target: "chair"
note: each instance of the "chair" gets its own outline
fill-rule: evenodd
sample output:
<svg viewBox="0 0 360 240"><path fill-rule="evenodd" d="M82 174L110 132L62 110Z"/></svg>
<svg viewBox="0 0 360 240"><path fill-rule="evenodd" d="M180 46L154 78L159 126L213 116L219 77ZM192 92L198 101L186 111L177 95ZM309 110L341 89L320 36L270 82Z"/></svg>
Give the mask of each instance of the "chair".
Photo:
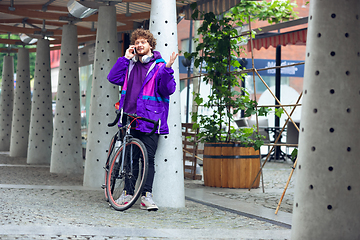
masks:
<svg viewBox="0 0 360 240"><path fill-rule="evenodd" d="M287 131L286 144L298 144L299 132L296 128L294 124L290 121L289 121L287 125ZM289 157L289 148L293 146L286 146L286 153ZM300 127L300 122L295 122L296 126L297 125L299 129Z"/></svg>
<svg viewBox="0 0 360 240"><path fill-rule="evenodd" d="M268 119L258 119L259 127L259 133L260 135L265 137L265 139L263 139L264 143L270 143L270 141L269 132L265 129L269 127L268 124ZM256 131L257 129L256 124L256 120L248 119L248 126L250 127L254 127Z"/></svg>
<svg viewBox="0 0 360 240"><path fill-rule="evenodd" d="M202 175L198 171L200 166L199 165L197 161L197 155L199 154L203 154L203 150L199 149L199 145L196 140L196 136L197 132L192 129L193 124L191 123L182 123L182 130L183 154L184 174L184 178L195 180L200 180L202 179Z"/></svg>
<svg viewBox="0 0 360 240"><path fill-rule="evenodd" d="M249 127L247 120L248 119L242 118L241 119L235 120L235 122L239 128L248 127Z"/></svg>
<svg viewBox="0 0 360 240"><path fill-rule="evenodd" d="M258 119L259 127L259 133L257 133L265 138L263 138L264 144L269 144L270 143L269 131L267 131L268 125L268 119ZM256 119L252 120L253 119L247 119L248 125L250 127L254 127L256 132L257 129L256 124ZM267 154L262 154L262 157L266 156L269 152L270 150L270 146L268 145L268 150ZM253 139L254 139L254 134L250 137Z"/></svg>

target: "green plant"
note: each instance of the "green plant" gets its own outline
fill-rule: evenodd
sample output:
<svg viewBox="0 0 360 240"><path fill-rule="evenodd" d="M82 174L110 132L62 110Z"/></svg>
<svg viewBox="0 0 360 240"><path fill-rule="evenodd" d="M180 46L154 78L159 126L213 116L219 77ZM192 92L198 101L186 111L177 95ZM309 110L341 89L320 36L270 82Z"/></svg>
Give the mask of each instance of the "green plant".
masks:
<svg viewBox="0 0 360 240"><path fill-rule="evenodd" d="M198 93L195 99L196 104L201 105L206 108L212 109L213 113L209 115L200 114L197 112L192 113L192 118L195 129L200 128L198 136L200 141L213 142L231 142L235 141L240 142L246 145L252 145L255 149L259 149L263 142L261 137L257 134L251 139L254 129L236 129L231 126L234 115L243 109L245 118L257 113L260 117L266 115L269 110L265 108L261 108L257 109L257 102L251 99L249 94L240 84L245 74L237 75L236 70L243 68L238 60L241 54L244 50L243 47L239 47L239 43L246 41L246 37L240 36L234 26L241 26L250 19L252 21L256 19L272 22L279 22L280 20L292 18L295 14L292 10L292 4L288 1L272 1L272 3L252 1L243 1L238 5L231 9L229 13L221 16L217 16L211 12L203 14L196 7L196 3L192 5L194 10L192 15L195 20L200 13L204 19L201 26L198 30L199 35L202 36L202 41L194 40L199 42L195 52L189 53L184 53L185 57L189 59L193 58L195 67L198 67L205 63L202 67L207 73L202 80L211 86L211 92L206 102Z"/></svg>

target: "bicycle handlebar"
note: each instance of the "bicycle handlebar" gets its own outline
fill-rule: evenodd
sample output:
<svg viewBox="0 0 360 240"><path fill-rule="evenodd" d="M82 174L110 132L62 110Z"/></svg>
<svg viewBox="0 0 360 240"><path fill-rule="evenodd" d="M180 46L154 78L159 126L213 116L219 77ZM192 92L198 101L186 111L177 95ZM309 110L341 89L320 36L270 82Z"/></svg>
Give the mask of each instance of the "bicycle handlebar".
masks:
<svg viewBox="0 0 360 240"><path fill-rule="evenodd" d="M111 127L116 125L116 124L119 120L121 116L121 114L119 110L116 110L115 112L117 115L115 120L114 121L114 122L108 124L108 127Z"/></svg>
<svg viewBox="0 0 360 240"><path fill-rule="evenodd" d="M124 115L126 116L130 116L136 119L142 120L147 122L155 124L151 132L149 133L145 133L145 135L150 135L154 134L160 123L160 119L159 119L156 121L143 117L141 117L136 114L127 113L123 112ZM111 127L115 125L119 120L121 116L121 114L120 110L116 110L115 112L117 115L115 120L114 121L114 122L108 124L109 127Z"/></svg>

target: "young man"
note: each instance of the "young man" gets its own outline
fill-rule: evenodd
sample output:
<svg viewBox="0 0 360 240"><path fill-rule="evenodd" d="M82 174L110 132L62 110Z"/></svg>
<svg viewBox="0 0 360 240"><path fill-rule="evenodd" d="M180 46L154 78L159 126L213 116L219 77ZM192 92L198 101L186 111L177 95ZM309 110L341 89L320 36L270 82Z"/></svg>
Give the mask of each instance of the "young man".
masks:
<svg viewBox="0 0 360 240"><path fill-rule="evenodd" d="M168 63L165 63L159 52L154 51L156 44L156 40L149 30L137 29L131 34L131 44L126 51L125 56L119 58L108 75L108 79L111 83L122 86L122 88L119 108L128 113L135 113L139 116L155 120L161 119L161 124L159 130L154 134L149 136L144 134L151 132L152 127L145 122L139 121L137 128L131 130L131 134L135 137L140 139L145 145L148 153L149 165L148 175L142 195L140 209L151 210L159 210L152 198L152 188L155 171L155 165L154 161L159 137L159 134L168 134L169 132L167 121L169 106L169 96L174 93L176 85L173 75L173 70L171 67L178 55L173 52ZM125 192L117 201L121 204L125 203L128 197Z"/></svg>

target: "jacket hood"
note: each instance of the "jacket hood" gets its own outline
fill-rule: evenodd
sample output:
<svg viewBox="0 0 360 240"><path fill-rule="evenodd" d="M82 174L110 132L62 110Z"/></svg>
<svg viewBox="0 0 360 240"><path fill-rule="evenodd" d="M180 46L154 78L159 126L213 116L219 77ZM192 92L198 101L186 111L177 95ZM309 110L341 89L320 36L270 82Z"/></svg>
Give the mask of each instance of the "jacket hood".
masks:
<svg viewBox="0 0 360 240"><path fill-rule="evenodd" d="M153 52L154 59L158 60L156 59L162 59L162 57L160 53L161 52L155 51L153 51Z"/></svg>

